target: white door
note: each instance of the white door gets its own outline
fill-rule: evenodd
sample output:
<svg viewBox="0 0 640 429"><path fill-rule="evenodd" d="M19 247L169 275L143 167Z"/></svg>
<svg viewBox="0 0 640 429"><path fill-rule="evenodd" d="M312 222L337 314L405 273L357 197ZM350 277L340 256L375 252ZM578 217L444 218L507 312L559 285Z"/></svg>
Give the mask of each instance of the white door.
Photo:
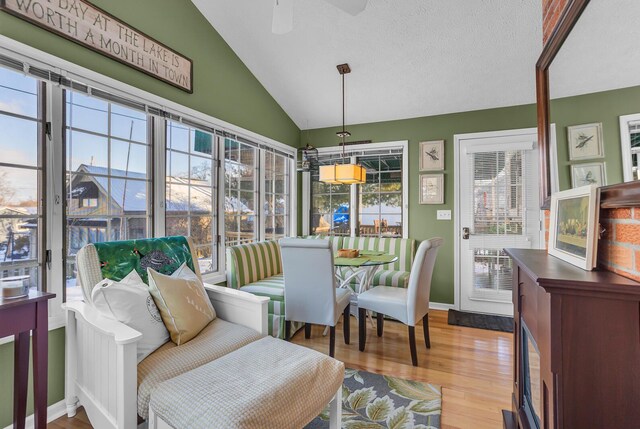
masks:
<svg viewBox="0 0 640 429"><path fill-rule="evenodd" d="M459 285L460 309L466 311L505 315L513 315L512 294L512 264L510 258L504 253L503 248L540 248L541 218L539 194L537 136L534 130L487 133L457 137L458 147L458 178L459 188L457 209L459 222Z"/></svg>

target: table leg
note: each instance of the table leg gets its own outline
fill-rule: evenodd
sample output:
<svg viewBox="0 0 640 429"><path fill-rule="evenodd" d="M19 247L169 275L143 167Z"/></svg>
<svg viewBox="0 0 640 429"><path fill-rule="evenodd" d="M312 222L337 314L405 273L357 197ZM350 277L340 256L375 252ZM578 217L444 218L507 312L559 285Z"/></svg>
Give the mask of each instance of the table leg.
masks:
<svg viewBox="0 0 640 429"><path fill-rule="evenodd" d="M36 316L36 327L33 332L33 359L34 403L34 421L36 429L45 429L47 422L47 395L48 361L48 312L48 301L42 301L37 303Z"/></svg>
<svg viewBox="0 0 640 429"><path fill-rule="evenodd" d="M15 334L14 347L14 390L13 395L14 399L13 418L14 416L13 424L15 429L25 429L27 393L28 385L30 336L28 331Z"/></svg>

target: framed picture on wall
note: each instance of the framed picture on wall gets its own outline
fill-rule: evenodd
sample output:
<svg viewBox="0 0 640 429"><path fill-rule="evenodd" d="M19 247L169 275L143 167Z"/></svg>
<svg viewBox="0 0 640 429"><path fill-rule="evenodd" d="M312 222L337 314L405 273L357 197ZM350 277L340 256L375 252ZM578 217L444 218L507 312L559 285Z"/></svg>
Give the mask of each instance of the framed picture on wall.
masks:
<svg viewBox="0 0 640 429"><path fill-rule="evenodd" d="M549 242L548 253L585 270L590 270L595 267L597 260L597 248L599 213L599 191L597 185L590 185L551 194L551 221L549 233Z"/></svg>
<svg viewBox="0 0 640 429"><path fill-rule="evenodd" d="M606 185L606 170L604 162L598 162L594 163L576 164L571 166L572 187L576 188L589 185L604 186Z"/></svg>
<svg viewBox="0 0 640 429"><path fill-rule="evenodd" d="M437 141L430 141L420 142L420 163L419 170L422 171L444 170L445 166L444 161L444 140Z"/></svg>
<svg viewBox="0 0 640 429"><path fill-rule="evenodd" d="M569 155L570 161L600 158L604 158L602 123L587 124L568 127L568 135Z"/></svg>
<svg viewBox="0 0 640 429"><path fill-rule="evenodd" d="M444 174L420 174L420 189L419 204L444 204Z"/></svg>

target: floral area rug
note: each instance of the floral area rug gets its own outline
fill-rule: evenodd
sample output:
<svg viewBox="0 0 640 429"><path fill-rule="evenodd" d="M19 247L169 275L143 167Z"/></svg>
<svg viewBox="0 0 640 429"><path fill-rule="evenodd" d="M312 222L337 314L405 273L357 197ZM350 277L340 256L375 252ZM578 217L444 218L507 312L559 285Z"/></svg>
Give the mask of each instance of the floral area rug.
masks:
<svg viewBox="0 0 640 429"><path fill-rule="evenodd" d="M442 388L436 385L386 376L346 368L343 389L342 429L440 429ZM328 407L323 413L311 422L305 429L319 429L329 428Z"/></svg>

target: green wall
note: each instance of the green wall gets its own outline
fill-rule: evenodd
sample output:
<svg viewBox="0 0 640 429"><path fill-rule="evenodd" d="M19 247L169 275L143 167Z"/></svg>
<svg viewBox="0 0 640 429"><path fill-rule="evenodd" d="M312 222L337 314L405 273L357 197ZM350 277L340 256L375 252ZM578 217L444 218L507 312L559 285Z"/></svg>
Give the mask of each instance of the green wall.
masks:
<svg viewBox="0 0 640 429"><path fill-rule="evenodd" d="M48 354L49 360L48 383L48 401L50 405L64 399L64 339L65 331L61 328L49 332L49 347ZM0 379L2 382L0 385L0 428L3 428L11 424L13 413L13 379L14 357L14 342L0 345ZM30 363L29 388L29 393L27 409L28 415L33 413L33 380ZM30 347L31 353L34 349Z"/></svg>
<svg viewBox="0 0 640 429"><path fill-rule="evenodd" d="M0 34L97 72L196 110L295 147L299 145L300 130L189 0L91 0L98 6L191 59L194 63L194 94L189 94L135 70L5 13L0 11ZM53 404L64 398L64 329L59 329L50 333L49 370L49 403ZM0 346L0 428L9 425L12 419L12 392L13 342Z"/></svg>
<svg viewBox="0 0 640 429"><path fill-rule="evenodd" d="M5 13L0 12L0 34L131 85L244 128L296 147L299 142L299 129L225 42L189 0L92 0L94 4L192 60L194 69L194 94L189 94L131 68Z"/></svg>
<svg viewBox="0 0 640 429"><path fill-rule="evenodd" d="M454 210L454 135L459 134L536 127L536 105L519 106L393 121L349 126L352 140L370 140L377 142L409 140L409 237L419 240L441 235L445 240L445 244L439 255L432 285L431 302L454 304L454 221L436 221L436 210ZM552 121L557 125L559 174L561 189L570 188L570 172L566 139L566 126L595 122L603 122L607 173L610 184L620 182L622 178L618 116L640 112L640 87L626 89L561 99L552 101ZM445 139L445 205L422 205L418 204L419 168L419 141ZM301 131L301 144L308 142L317 147L333 146L337 144L335 133L338 127ZM302 212L300 204L300 217Z"/></svg>

